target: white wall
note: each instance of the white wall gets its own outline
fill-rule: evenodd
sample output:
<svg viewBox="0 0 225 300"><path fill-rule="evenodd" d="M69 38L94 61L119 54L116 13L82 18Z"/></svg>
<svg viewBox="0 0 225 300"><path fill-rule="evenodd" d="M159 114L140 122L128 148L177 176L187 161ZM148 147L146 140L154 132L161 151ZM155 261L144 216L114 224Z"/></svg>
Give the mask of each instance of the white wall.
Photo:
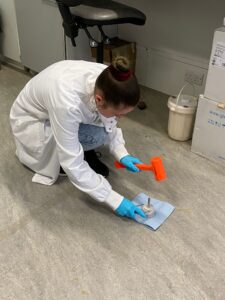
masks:
<svg viewBox="0 0 225 300"><path fill-rule="evenodd" d="M119 31L120 37L132 41L136 41L138 46L137 65L137 74L141 83L152 88L171 94L176 94L178 90L184 83L184 75L187 70L193 70L205 74L206 77L211 48L214 29L222 26L223 18L225 15L225 2L222 0L218 1L204 0L171 0L167 1L163 0L120 0L120 2L137 8L143 11L147 17L147 21L145 26L125 25L119 25ZM204 83L203 86L197 88L198 92L202 92L204 88Z"/></svg>
<svg viewBox="0 0 225 300"><path fill-rule="evenodd" d="M3 43L2 47L3 55L15 61L20 62L20 52L18 34L16 19L16 15L15 11L14 0L1 0L0 3L0 11L2 22L3 31L2 36L2 43Z"/></svg>

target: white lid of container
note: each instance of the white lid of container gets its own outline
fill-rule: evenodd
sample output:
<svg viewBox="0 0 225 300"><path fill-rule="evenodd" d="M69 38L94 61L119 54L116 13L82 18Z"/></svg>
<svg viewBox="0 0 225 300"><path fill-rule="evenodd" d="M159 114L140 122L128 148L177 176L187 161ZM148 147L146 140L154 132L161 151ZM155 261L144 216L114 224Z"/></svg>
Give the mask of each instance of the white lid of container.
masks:
<svg viewBox="0 0 225 300"><path fill-rule="evenodd" d="M168 106L171 111L177 112L183 114L192 114L196 111L197 105L197 98L193 96L187 95L182 94L179 99L178 103L176 105L177 99L177 97L169 97L168 102Z"/></svg>

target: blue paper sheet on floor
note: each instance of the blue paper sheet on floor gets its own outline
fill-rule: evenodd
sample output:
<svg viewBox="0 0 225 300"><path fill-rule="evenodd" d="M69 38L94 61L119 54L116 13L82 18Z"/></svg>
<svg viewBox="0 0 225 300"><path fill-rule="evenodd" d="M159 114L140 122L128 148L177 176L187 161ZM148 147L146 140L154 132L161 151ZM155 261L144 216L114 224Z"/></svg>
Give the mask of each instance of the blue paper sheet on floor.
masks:
<svg viewBox="0 0 225 300"><path fill-rule="evenodd" d="M149 227L154 230L158 229L164 221L168 218L170 214L174 211L175 207L167 202L162 201L152 198L151 199L151 203L153 206L155 210L155 215L150 218L144 219L138 215L137 214L135 219L137 222ZM135 204L139 206L143 204L147 204L149 196L143 193L136 195L136 197L131 201Z"/></svg>

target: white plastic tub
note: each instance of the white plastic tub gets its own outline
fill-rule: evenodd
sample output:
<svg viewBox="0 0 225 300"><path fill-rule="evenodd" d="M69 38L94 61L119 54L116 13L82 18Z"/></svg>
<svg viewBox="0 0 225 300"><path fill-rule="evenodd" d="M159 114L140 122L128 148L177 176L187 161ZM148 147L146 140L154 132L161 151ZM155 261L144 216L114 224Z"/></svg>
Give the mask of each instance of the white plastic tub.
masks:
<svg viewBox="0 0 225 300"><path fill-rule="evenodd" d="M189 140L192 136L194 125L195 116L197 107L197 98L193 96L187 95L182 95L180 94L176 97L169 97L168 101L169 113L168 130L168 134L172 139L180 141L184 141Z"/></svg>

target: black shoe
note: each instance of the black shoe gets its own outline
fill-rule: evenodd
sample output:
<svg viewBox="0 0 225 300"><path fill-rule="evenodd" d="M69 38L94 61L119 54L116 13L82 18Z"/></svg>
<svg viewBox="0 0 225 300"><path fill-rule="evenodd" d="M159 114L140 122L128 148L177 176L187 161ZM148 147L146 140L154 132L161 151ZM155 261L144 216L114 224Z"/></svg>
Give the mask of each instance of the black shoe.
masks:
<svg viewBox="0 0 225 300"><path fill-rule="evenodd" d="M61 166L60 165L60 169L59 176L66 177L67 175Z"/></svg>
<svg viewBox="0 0 225 300"><path fill-rule="evenodd" d="M99 160L97 155L95 151L94 150L90 150L88 151L84 151L84 158L92 169L97 173L103 175L101 176L107 177L109 174L109 170L107 166L105 165Z"/></svg>

